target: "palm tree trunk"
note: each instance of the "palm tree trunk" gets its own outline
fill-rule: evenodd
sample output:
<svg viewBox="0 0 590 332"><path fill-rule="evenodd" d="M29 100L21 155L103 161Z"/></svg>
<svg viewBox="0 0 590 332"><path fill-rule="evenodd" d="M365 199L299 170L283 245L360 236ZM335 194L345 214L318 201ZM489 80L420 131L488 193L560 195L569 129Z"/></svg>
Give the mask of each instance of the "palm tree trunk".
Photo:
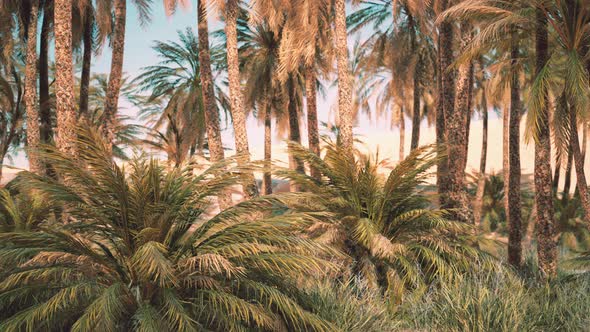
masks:
<svg viewBox="0 0 590 332"><path fill-rule="evenodd" d="M507 108L503 110L502 118L503 128L503 138L502 145L503 147L502 154L503 170L502 168L504 194L503 198L504 202L504 208L506 220L509 220L509 214L510 210L509 206L510 202L508 193L510 192L509 187L510 161L509 156L510 120L510 110Z"/></svg>
<svg viewBox="0 0 590 332"><path fill-rule="evenodd" d="M204 115L207 134L209 152L211 161L215 163L221 161L225 158L221 134L219 114L216 102L211 65L209 46L209 35L207 14L205 4L203 0L197 0L198 12L198 49L199 71L203 102L205 109ZM220 194L218 198L219 207L223 210L231 205L231 193Z"/></svg>
<svg viewBox="0 0 590 332"><path fill-rule="evenodd" d="M271 108L269 104L265 105L264 116L265 135L264 138L264 154L265 168L267 167L270 168L272 157L272 143L271 112ZM270 169L266 169L263 175L263 182L264 194L267 195L272 194L272 181Z"/></svg>
<svg viewBox="0 0 590 332"><path fill-rule="evenodd" d="M72 2L69 0L54 0L54 22L56 78L56 98L57 132L56 145L60 151L75 158L77 157L76 144L76 132L77 118L75 110L73 66L72 61Z"/></svg>
<svg viewBox="0 0 590 332"><path fill-rule="evenodd" d="M449 114L446 123L448 146L448 156L452 156L453 161L448 163L449 174L447 200L445 208L449 208L453 209L452 214L455 220L461 221L467 223L473 223L473 216L465 187L465 168L467 156L465 145L468 144L467 129L467 120L469 116L469 87L473 70L473 63L466 63L459 66L456 87L456 94L453 107L452 112L445 111L445 115ZM471 26L466 24L461 25L462 47L465 47L471 38Z"/></svg>
<svg viewBox="0 0 590 332"><path fill-rule="evenodd" d="M405 155L405 127L404 110L403 106L400 105L399 110L399 128L400 132L399 153L399 157L398 157L400 162L404 159Z"/></svg>
<svg viewBox="0 0 590 332"><path fill-rule="evenodd" d="M517 73L513 71L511 81L510 102L509 157L508 200L509 200L508 221L509 230L508 259L509 263L516 267L520 267L522 260L522 236L521 203L520 179L521 175L520 154L520 115L521 111L520 94L519 78ZM515 68L519 52L518 45L513 38L513 43L511 51L511 57L512 67Z"/></svg>
<svg viewBox="0 0 590 332"><path fill-rule="evenodd" d="M352 96L349 65L348 62L348 57L346 17L345 0L335 0L334 4L335 20L334 18L336 43L335 44L335 50L337 62L338 78L338 103L339 125L339 131L340 141L345 151L351 155L353 150L352 111Z"/></svg>
<svg viewBox="0 0 590 332"><path fill-rule="evenodd" d="M39 116L37 100L37 53L36 49L37 43L37 28L39 9L39 1L35 0L31 2L31 10L30 14L27 34L25 80L25 86L24 101L26 109L26 123L27 127L26 131L29 166L30 171L36 174L40 175L42 171L42 166L38 157L37 151L39 147L40 139L40 129Z"/></svg>
<svg viewBox="0 0 590 332"><path fill-rule="evenodd" d="M556 276L557 268L557 244L555 238L556 233L554 216L553 199L551 191L551 167L550 163L551 153L551 146L549 126L549 112L545 102L543 108L538 111L537 126L537 139L535 143L535 164L534 171L535 193L535 200L537 208L537 241L538 245L537 250L538 260L540 269L546 278L552 278ZM536 8L536 20L537 22L535 48L536 52L536 75L539 75L547 63L548 59L548 39L547 20L544 12L542 8ZM543 98L548 98L547 91L543 91Z"/></svg>
<svg viewBox="0 0 590 332"><path fill-rule="evenodd" d="M570 143L568 146L567 157L567 161L565 173L564 178L564 186L562 194L561 202L564 207L565 205L569 199L571 186L571 178L573 166L573 146L570 141Z"/></svg>
<svg viewBox="0 0 590 332"><path fill-rule="evenodd" d="M439 90L437 110L437 144L450 144L447 134L450 129L446 127L450 124L454 108L455 98L455 71L450 68L453 62L453 26L451 22L443 21L439 27L438 50L438 62ZM449 177L449 168L448 157L440 158L440 162L437 166L437 182L441 207L448 207ZM440 0L440 10L443 11L448 8L448 0Z"/></svg>
<svg viewBox="0 0 590 332"><path fill-rule="evenodd" d="M43 17L40 38L39 71L39 100L40 118L41 124L40 129L42 142L48 144L52 141L53 135L49 89L49 42L50 24L51 20L50 15L52 16L50 2L46 0L43 11Z"/></svg>
<svg viewBox="0 0 590 332"><path fill-rule="evenodd" d="M553 177L552 184L552 188L555 196L557 196L560 178L560 173L562 165L561 164L561 154L558 154L556 157L555 167Z"/></svg>
<svg viewBox="0 0 590 332"><path fill-rule="evenodd" d="M421 70L422 63L421 56L416 65L416 69L414 73L413 84L413 98L412 121L412 125L411 142L410 149L413 150L419 146L420 128L421 117L420 110L421 86L420 88Z"/></svg>
<svg viewBox="0 0 590 332"><path fill-rule="evenodd" d="M93 17L91 8L86 8L86 15L84 21L83 44L84 42L82 71L81 75L79 109L80 116L87 116L88 110L89 89L91 65L93 42L92 30L93 28Z"/></svg>
<svg viewBox="0 0 590 332"><path fill-rule="evenodd" d="M289 140L298 144L301 144L301 136L299 122L299 113L298 109L299 105L299 100L297 100L297 93L295 90L295 79L291 76L289 84L288 82L289 90L288 118L289 124ZM302 161L298 158L294 156L292 152L289 152L290 167L300 173L305 173L304 165Z"/></svg>
<svg viewBox="0 0 590 332"><path fill-rule="evenodd" d="M476 195L473 212L474 214L474 221L477 229L479 229L481 221L481 213L483 205L483 200L485 192L486 172L487 153L488 139L488 113L486 96L484 91L482 94L482 121L483 125L482 134L482 148L480 158L479 176L478 177Z"/></svg>
<svg viewBox="0 0 590 332"><path fill-rule="evenodd" d="M118 102L121 85L124 55L125 41L126 9L126 0L115 0L114 4L115 8L114 23L114 29L112 43L112 54L110 71L105 103L105 112L103 128L103 134L109 147L112 149L112 145L115 137L115 120L118 108Z"/></svg>
<svg viewBox="0 0 590 332"><path fill-rule="evenodd" d="M588 190L584 167L584 158L580 149L579 134L578 136L577 118L575 108L571 107L570 123L571 141L574 157L574 164L576 172L577 188L579 191L581 201L584 212L584 218L587 223L590 219L590 198L588 195Z"/></svg>
<svg viewBox="0 0 590 332"><path fill-rule="evenodd" d="M305 79L307 114L308 144L310 150L319 157L320 155L319 128L318 130L317 102L316 81L317 81L316 74L312 66L307 66L306 70ZM310 172L312 177L319 179L321 175L315 167L310 167Z"/></svg>
<svg viewBox="0 0 590 332"><path fill-rule="evenodd" d="M230 105L233 122L235 141L235 146L239 164L244 165L249 162L249 154L248 137L246 127L246 115L243 108L243 98L241 90L237 41L237 20L239 13L239 7L238 0L229 0L225 9L225 24L227 60L229 85ZM253 174L247 174L244 179L244 194L247 199L258 195L258 191Z"/></svg>

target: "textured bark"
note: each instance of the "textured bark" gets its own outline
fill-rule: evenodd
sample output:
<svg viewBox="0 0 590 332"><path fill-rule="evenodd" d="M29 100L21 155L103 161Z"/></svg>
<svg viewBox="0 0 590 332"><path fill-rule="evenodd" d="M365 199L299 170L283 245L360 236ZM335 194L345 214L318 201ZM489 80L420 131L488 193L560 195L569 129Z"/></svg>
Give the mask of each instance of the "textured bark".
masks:
<svg viewBox="0 0 590 332"><path fill-rule="evenodd" d="M438 98L436 127L438 144L449 144L446 133L449 131L448 125L451 121L449 116L453 113L455 100L455 72L451 66L453 62L453 26L451 22L444 21L439 25L438 57L439 93ZM439 194L440 203L442 207L448 206L449 177L448 158L441 158L437 166L437 183ZM441 11L446 10L449 5L447 0L440 0L440 7Z"/></svg>
<svg viewBox="0 0 590 332"><path fill-rule="evenodd" d="M561 155L557 155L556 158L554 173L553 172L552 188L555 196L557 196L560 178L560 173L562 166Z"/></svg>
<svg viewBox="0 0 590 332"><path fill-rule="evenodd" d="M208 142L208 147L211 161L215 163L221 161L225 158L221 134L219 114L216 102L211 65L209 45L209 38L208 21L205 4L204 0L197 0L198 12L198 49L199 71L203 102L205 109L204 116ZM232 205L231 193L220 194L218 198L219 205L222 210Z"/></svg>
<svg viewBox="0 0 590 332"><path fill-rule="evenodd" d="M289 89L288 117L289 127L289 140L296 143L301 144L301 137L299 121L299 105L300 105L295 87L295 80L291 78L290 80ZM290 167L300 173L305 173L304 165L302 161L294 156L290 151L289 153Z"/></svg>
<svg viewBox="0 0 590 332"><path fill-rule="evenodd" d="M345 0L335 0L335 23L335 51L337 63L338 85L338 99L339 131L340 141L345 151L352 155L353 148L352 113L352 96L350 74L348 59L347 34L346 21Z"/></svg>
<svg viewBox="0 0 590 332"><path fill-rule="evenodd" d="M535 142L535 165L534 169L535 199L537 210L537 251L539 266L541 271L546 278L552 278L556 276L557 268L557 244L555 238L556 231L555 226L553 202L551 190L551 167L550 163L551 153L551 147L549 125L549 112L545 105L543 109L537 110L539 114L537 121L538 125L537 132L537 139ZM536 8L536 15L537 26L535 35L536 65L536 76L540 73L548 61L548 38L547 21L542 8ZM548 98L546 90L544 98Z"/></svg>
<svg viewBox="0 0 590 332"><path fill-rule="evenodd" d="M588 195L588 188L584 168L584 157L580 149L580 145L577 124L577 118L575 109L571 108L570 116L571 140L574 158L574 164L576 172L577 188L579 192L581 202L584 213L584 218L587 223L590 219L590 198Z"/></svg>
<svg viewBox="0 0 590 332"><path fill-rule="evenodd" d="M468 223L473 223L473 216L465 186L465 168L467 155L465 145L468 144L467 129L467 120L469 116L469 87L473 70L473 65L470 61L459 66L456 84L456 89L455 102L450 112L445 109L446 123L448 156L452 156L452 163L449 159L448 166L449 173L448 180L448 191L444 194L446 198L445 208L453 209L452 214L455 220ZM463 24L461 28L462 43L462 47L465 47L471 39L471 25Z"/></svg>
<svg viewBox="0 0 590 332"><path fill-rule="evenodd" d="M37 43L37 28L39 9L39 4L38 0L31 1L31 9L27 31L26 59L25 76L25 86L24 101L26 109L26 123L27 127L26 131L27 147L29 166L29 170L34 173L40 175L42 171L42 166L38 157L38 151L40 140L40 128L38 107L37 100L37 53L36 49Z"/></svg>
<svg viewBox="0 0 590 332"><path fill-rule="evenodd" d="M318 123L317 108L316 73L311 65L306 68L305 80L307 115L308 142L310 151L320 157L320 147ZM320 172L314 167L310 167L310 175L318 180L321 176Z"/></svg>
<svg viewBox="0 0 590 332"><path fill-rule="evenodd" d="M507 108L503 110L502 119L503 127L502 152L502 156L503 170L502 168L504 196L503 196L505 216L507 221L510 219L509 216L510 209L509 206L509 179L510 169L509 162L510 164L509 155L509 148L510 126L510 110Z"/></svg>
<svg viewBox="0 0 590 332"><path fill-rule="evenodd" d="M399 153L399 161L403 160L405 156L405 126L404 111L403 106L399 106L399 128L400 132Z"/></svg>
<svg viewBox="0 0 590 332"><path fill-rule="evenodd" d="M488 113L486 96L484 90L482 98L482 122L483 126L482 133L482 148L480 157L480 161L479 174L477 183L476 198L475 198L473 211L474 215L474 221L476 225L477 229L479 229L481 221L481 214L483 203L483 198L485 193L486 171L487 154L488 138Z"/></svg>
<svg viewBox="0 0 590 332"><path fill-rule="evenodd" d="M420 130L421 117L420 110L421 86L421 72L422 62L420 58L416 66L416 69L414 73L413 84L413 98L412 121L412 125L411 142L410 149L413 150L419 146Z"/></svg>
<svg viewBox="0 0 590 332"><path fill-rule="evenodd" d="M411 151L417 148L419 144L420 128L421 117L420 114L421 83L422 73L422 54L417 54L418 58L414 69L413 78L413 95L412 118L412 128L410 149ZM415 22L412 15L408 13L408 25L411 30L411 44L412 50L417 51L416 40Z"/></svg>
<svg viewBox="0 0 590 332"><path fill-rule="evenodd" d="M271 114L271 110L270 105L266 105L264 112L264 124L265 128L264 139L264 155L265 167L269 167L272 159L272 147ZM267 195L272 194L272 179L270 170L265 170L263 177L263 182L264 194Z"/></svg>
<svg viewBox="0 0 590 332"><path fill-rule="evenodd" d="M230 106L233 122L236 152L238 156L238 161L240 165L244 165L248 163L250 158L249 154L248 137L246 127L246 114L243 107L243 99L240 81L239 64L237 40L237 20L239 12L238 0L229 0L226 5L225 10L225 24L227 60L229 88ZM245 174L244 181L244 194L247 199L258 195L258 190L252 173Z"/></svg>
<svg viewBox="0 0 590 332"><path fill-rule="evenodd" d="M76 129L77 119L75 108L73 67L72 60L72 2L69 0L54 0L54 20L56 79L56 102L57 130L56 145L60 151L77 159L76 143Z"/></svg>
<svg viewBox="0 0 590 332"><path fill-rule="evenodd" d="M84 21L83 42L84 46L83 51L83 59L81 76L79 104L79 112L81 116L87 116L88 110L89 87L93 44L93 38L92 34L93 24L93 17L91 7L87 7Z"/></svg>
<svg viewBox="0 0 590 332"><path fill-rule="evenodd" d="M40 128L41 134L41 141L46 144L50 143L53 138L53 131L50 100L49 89L49 38L52 9L49 1L45 1L44 10L40 38L39 71L39 100L40 118L41 124Z"/></svg>
<svg viewBox="0 0 590 332"><path fill-rule="evenodd" d="M122 79L123 62L124 58L125 36L126 14L126 0L115 0L114 5L115 9L114 22L114 28L112 42L112 52L110 72L105 102L105 107L104 122L102 130L107 143L111 150L115 137L115 120L118 108L118 102Z"/></svg>
<svg viewBox="0 0 590 332"><path fill-rule="evenodd" d="M521 208L521 192L520 188L521 176L520 153L520 116L521 112L520 91L519 79L518 74L514 72L511 79L510 100L509 158L508 198L509 202L508 222L509 230L508 259L509 263L516 267L520 267L522 260L522 231ZM511 60L513 68L515 68L519 52L517 43L513 41L511 53Z"/></svg>

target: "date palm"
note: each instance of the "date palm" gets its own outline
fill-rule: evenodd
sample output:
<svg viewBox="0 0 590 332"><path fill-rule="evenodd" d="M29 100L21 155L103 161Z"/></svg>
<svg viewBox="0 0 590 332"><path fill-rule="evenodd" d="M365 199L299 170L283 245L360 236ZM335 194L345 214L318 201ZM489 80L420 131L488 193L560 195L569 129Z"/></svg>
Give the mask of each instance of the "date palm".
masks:
<svg viewBox="0 0 590 332"><path fill-rule="evenodd" d="M10 157L22 142L25 133L23 124L25 117L25 105L23 104L24 92L24 86L22 68L22 63L17 63L18 59L10 59L0 63L0 159L0 165L4 163L6 156ZM2 178L2 167L0 166L0 179Z"/></svg>
<svg viewBox="0 0 590 332"><path fill-rule="evenodd" d="M372 285L383 288L396 302L400 299L403 289L417 287L431 282L437 278L451 277L454 272L477 254L462 238L470 229L469 225L447 219L448 212L430 209L428 200L418 188L429 176L429 171L436 163L436 149L429 147L418 148L402 161L386 176L379 175L378 169L382 163L376 158L360 155L351 159L342 146L327 143L325 159L321 159L312 152L300 147L293 146L305 161L315 166L323 175L321 180L288 171L281 171L277 174L298 183L303 190L317 195L313 202L320 205L322 210L333 212L336 220L313 227L310 236L335 245L351 256L351 274L361 277Z"/></svg>
<svg viewBox="0 0 590 332"><path fill-rule="evenodd" d="M26 233L1 233L2 242L11 244L0 248L0 256L14 263L13 268L3 271L0 286L0 328L4 331L38 329L83 331L102 330L171 330L186 331L207 330L222 331L251 329L276 331L291 330L332 331L330 324L302 307L296 281L313 274L321 275L330 263L304 252L327 253L323 246L293 235L310 225L316 218L309 214L285 211L298 199L294 195L259 198L244 202L213 216L206 216L205 211L211 203L209 197L216 195L240 179L239 173L225 171L233 162L214 165L199 175L193 175L193 167L166 170L153 160L133 159L126 168L117 166L112 160L108 145L97 131L77 131L80 160L91 167L83 168L67 155L52 149L43 156L51 160L59 177L68 177L70 184L66 186L49 178L39 177L29 173L23 175L22 186L43 193L54 206L69 205L69 223ZM251 220L252 213L268 210L267 217Z"/></svg>

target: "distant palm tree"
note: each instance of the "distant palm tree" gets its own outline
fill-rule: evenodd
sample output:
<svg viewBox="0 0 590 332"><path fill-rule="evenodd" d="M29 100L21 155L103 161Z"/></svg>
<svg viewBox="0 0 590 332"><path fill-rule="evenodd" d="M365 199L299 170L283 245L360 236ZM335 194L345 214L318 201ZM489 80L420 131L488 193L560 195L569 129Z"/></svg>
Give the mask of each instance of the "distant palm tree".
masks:
<svg viewBox="0 0 590 332"><path fill-rule="evenodd" d="M2 165L6 157L11 157L13 151L17 149L21 144L24 137L24 128L23 124L25 116L25 106L22 101L24 96L24 89L23 74L21 70L22 64L17 67L15 63L18 59L10 59L8 64L5 60L0 59L0 107L2 110L0 113L0 165ZM2 171L3 167L0 166L0 180L2 177ZM1 33L0 35L0 43L3 39Z"/></svg>
<svg viewBox="0 0 590 332"><path fill-rule="evenodd" d="M314 223L314 216L290 211L289 207L298 200L293 196L256 198L209 217L204 216L210 204L208 197L217 195L240 179L239 172L225 170L234 163L217 164L194 176L192 167L167 171L154 160L134 159L124 169L113 162L108 144L98 133L91 130L80 130L77 141L81 162L93 166L83 170L68 155L52 149L46 153L59 177L69 179L67 185L28 173L23 174L22 188L34 190L45 195L48 202L57 207L66 204L71 207L67 224L41 224L41 231L0 233L2 260L12 262L12 268L4 269L0 289L0 330L39 329L83 331L125 330L130 331L266 330L331 331L333 326L303 307L301 289L296 282L312 274L321 276L331 264L315 255L328 255L326 247L293 235ZM252 220L252 215L267 210L265 218ZM308 255L299 248L310 248Z"/></svg>
<svg viewBox="0 0 590 332"><path fill-rule="evenodd" d="M203 139L206 131L205 119L206 107L203 98L203 86L200 77L201 72L198 54L199 50L198 39L191 28L187 28L184 32L178 31L179 42L169 42L156 41L152 48L157 53L161 60L158 64L142 68L142 72L134 81L141 91L146 91L150 93L146 105L150 105L152 101L163 102L162 108L150 109L144 109L144 116L148 116L154 129L159 131L171 124L178 132L172 139L175 143L175 164L183 162L193 147L202 148L204 143ZM220 88L214 86L218 99L214 100L216 113L218 103L224 108L228 108L228 99ZM214 61L219 62L222 52L212 53ZM173 128L169 127L163 131L165 132ZM156 113L150 113L153 109Z"/></svg>

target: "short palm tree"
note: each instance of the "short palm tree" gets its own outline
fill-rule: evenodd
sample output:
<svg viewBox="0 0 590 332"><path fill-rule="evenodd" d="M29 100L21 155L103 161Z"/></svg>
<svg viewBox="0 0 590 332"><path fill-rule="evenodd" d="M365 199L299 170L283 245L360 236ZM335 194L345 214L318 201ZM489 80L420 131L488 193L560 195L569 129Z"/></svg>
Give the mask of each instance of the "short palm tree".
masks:
<svg viewBox="0 0 590 332"><path fill-rule="evenodd" d="M79 130L77 143L81 161L89 167L82 167L67 155L52 148L41 156L50 161L59 178L67 178L68 185L29 173L23 174L22 187L42 192L54 206L63 206L68 222L28 233L2 233L0 237L6 246L0 248L0 256L15 262L14 268L2 271L0 286L0 331L37 330L106 331L193 331L290 330L331 331L329 324L303 308L298 301L296 281L314 275L321 275L329 263L310 255L323 252L322 246L295 235L315 221L313 215L289 211L288 205L296 195L257 198L237 205L216 215L207 215L210 199L242 177L236 170L226 171L230 161L213 166L199 175L193 175L194 166L166 170L155 161L136 158L123 168L113 162L106 142L96 130ZM264 218L252 220L253 213L267 210Z"/></svg>
<svg viewBox="0 0 590 332"><path fill-rule="evenodd" d="M305 175L283 170L277 173L297 183L304 190L318 195L313 201L334 214L336 221L316 225L311 231L311 235L335 245L352 257L351 271L354 275L362 277L371 284L380 286L398 301L405 287L420 287L438 277L444 278L452 276L460 266L477 252L465 243L464 238L471 226L456 221L448 220L446 212L429 208L430 203L419 187L430 176L429 171L436 163L436 149L429 147L418 148L402 161L386 176L380 175L379 170L385 163L361 155L350 159L339 145L328 143L323 161L312 152L293 145L301 158L321 171L324 177L320 180Z"/></svg>

